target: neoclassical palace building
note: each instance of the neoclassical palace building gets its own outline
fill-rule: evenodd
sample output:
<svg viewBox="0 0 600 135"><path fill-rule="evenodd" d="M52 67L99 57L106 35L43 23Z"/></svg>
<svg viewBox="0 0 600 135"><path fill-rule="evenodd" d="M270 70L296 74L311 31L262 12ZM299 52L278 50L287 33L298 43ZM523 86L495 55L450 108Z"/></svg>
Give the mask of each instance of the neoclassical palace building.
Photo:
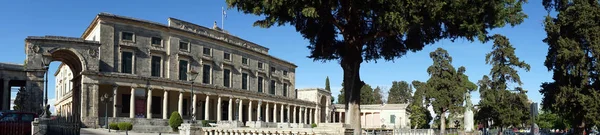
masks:
<svg viewBox="0 0 600 135"><path fill-rule="evenodd" d="M57 37L31 37L26 40L34 44L43 40L59 40L98 44L99 49L86 51L83 67L97 66L97 71L80 72L85 76L81 92L81 110L76 112L71 110L73 104L71 88L80 86L71 86L73 78L79 78L69 69L78 69L62 63L56 74L57 115L65 115L72 113L80 113L83 124L92 127L105 124L104 116L108 116L110 122L123 121L135 121L140 125L163 126L173 112L179 112L184 119L227 121L241 121L247 125L255 121L262 121L266 123L324 123L329 121L331 112L330 93L322 89L310 89L296 90L295 85L295 70L297 66L290 62L269 55L267 48L229 34L218 27L208 28L173 18L168 18L168 25L105 13L99 13L81 36L82 40ZM298 91L308 93L314 99L300 100ZM57 47L69 50L68 46ZM85 61L88 57L95 61Z"/></svg>

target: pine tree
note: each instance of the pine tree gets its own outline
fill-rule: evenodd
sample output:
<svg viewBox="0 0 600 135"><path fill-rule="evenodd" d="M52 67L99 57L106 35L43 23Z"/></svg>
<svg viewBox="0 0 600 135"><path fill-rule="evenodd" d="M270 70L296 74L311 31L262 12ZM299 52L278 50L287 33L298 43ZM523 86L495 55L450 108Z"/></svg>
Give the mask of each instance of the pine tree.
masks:
<svg viewBox="0 0 600 135"><path fill-rule="evenodd" d="M548 14L544 23L545 29L547 37L542 41L548 45L548 52L544 63L548 70L553 71L553 82L543 83L540 92L543 96L542 102L543 108L556 113L559 117L566 118L575 129L575 134L583 134L584 129L591 127L593 124L600 125L600 86L600 47L600 1L596 0L543 0L542 3L548 12L557 13L555 17Z"/></svg>
<svg viewBox="0 0 600 135"><path fill-rule="evenodd" d="M373 91L373 96L375 101L374 104L383 104L383 100L381 88L378 85Z"/></svg>
<svg viewBox="0 0 600 135"><path fill-rule="evenodd" d="M503 27L508 24L513 26L521 23L526 16L522 10L521 5L527 1L520 0L499 0L495 1L483 0L465 0L457 1L435 0L348 0L314 1L283 0L271 1L240 0L226 0L229 7L244 13L264 17L254 22L254 26L267 27L290 25L305 38L309 41L310 52L309 57L316 61L338 61L343 71L343 78L347 96L343 96L348 100L346 107L347 115L351 116L346 120L354 131L355 135L361 134L360 115L360 90L364 84L360 77L360 67L363 62L375 61L379 59L392 60L402 57L408 52L414 52L422 50L425 45L433 44L442 39L452 39L463 38L473 42L476 38L482 41L487 41L488 31L495 28Z"/></svg>
<svg viewBox="0 0 600 135"><path fill-rule="evenodd" d="M362 87L361 92L361 99L360 103L363 104L374 104L375 102L375 98L373 96L373 89L370 85L366 84Z"/></svg>
<svg viewBox="0 0 600 135"><path fill-rule="evenodd" d="M434 63L426 70L430 76L430 77L426 83L427 87L426 97L430 103L432 105L433 109L440 119L441 127L440 125L441 132L445 132L445 127L447 122L443 114L450 113L454 113L461 112L465 94L477 88L477 86L468 80L468 77L464 74L466 70L466 67L461 67L456 70L452 65L452 58L447 51L441 48L439 48L429 54Z"/></svg>
<svg viewBox="0 0 600 135"><path fill-rule="evenodd" d="M431 117L430 112L427 108L428 105L426 105L424 92L425 92L427 88L425 87L420 87L426 85L421 82L417 81L413 81L412 84L416 90L412 98L412 100L407 109L408 114L409 112L409 117L411 125L414 129L421 129L430 128L429 123L433 118Z"/></svg>
<svg viewBox="0 0 600 135"><path fill-rule="evenodd" d="M411 96L411 88L410 84L405 81L393 81L392 84L392 86L388 92L388 96L387 103L392 104L402 104L409 103Z"/></svg>

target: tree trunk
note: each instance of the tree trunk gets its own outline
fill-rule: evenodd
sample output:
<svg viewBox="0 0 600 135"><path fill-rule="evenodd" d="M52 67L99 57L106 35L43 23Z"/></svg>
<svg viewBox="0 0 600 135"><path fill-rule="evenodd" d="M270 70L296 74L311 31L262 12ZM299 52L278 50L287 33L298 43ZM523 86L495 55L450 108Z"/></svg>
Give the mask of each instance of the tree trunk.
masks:
<svg viewBox="0 0 600 135"><path fill-rule="evenodd" d="M440 115L440 133L441 135L445 135L446 134L445 131L445 125L446 127L445 122L445 114L443 111Z"/></svg>
<svg viewBox="0 0 600 135"><path fill-rule="evenodd" d="M344 92L346 103L345 105L346 109L346 124L350 124L350 128L354 129L354 135L361 135L360 108L360 90L364 83L360 79L359 73L360 69L360 65L362 61L362 56L358 54L358 58L355 56L343 57L340 63L344 73L344 77L343 81L345 94Z"/></svg>

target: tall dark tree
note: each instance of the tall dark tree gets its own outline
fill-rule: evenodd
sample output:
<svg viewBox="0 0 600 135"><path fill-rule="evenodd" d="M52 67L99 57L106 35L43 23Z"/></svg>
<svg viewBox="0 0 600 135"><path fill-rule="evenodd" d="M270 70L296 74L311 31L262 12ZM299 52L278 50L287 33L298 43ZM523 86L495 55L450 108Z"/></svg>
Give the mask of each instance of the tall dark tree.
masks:
<svg viewBox="0 0 600 135"><path fill-rule="evenodd" d="M331 91L329 78L327 75L325 83L325 90L330 91Z"/></svg>
<svg viewBox="0 0 600 135"><path fill-rule="evenodd" d="M388 92L388 98L387 103L392 104L402 104L409 103L410 100L412 96L411 93L411 85L405 81L394 81L393 80L392 85Z"/></svg>
<svg viewBox="0 0 600 135"><path fill-rule="evenodd" d="M465 74L466 68L461 66L457 71L452 65L452 58L447 51L441 48L439 48L429 54L434 63L426 70L430 76L430 77L426 83L427 90L425 96L432 106L435 112L441 120L441 124L440 128L442 133L444 133L446 124L445 113L457 113L463 111L463 103L465 94L476 89L477 87L474 83L470 82Z"/></svg>
<svg viewBox="0 0 600 135"><path fill-rule="evenodd" d="M414 52L421 50L425 45L432 44L441 39L451 38L449 39L464 38L473 42L478 37L482 42L487 40L488 30L505 26L507 24L513 25L520 24L526 16L520 7L525 0L457 0L453 1L439 0L347 0L313 1L284 0L272 1L248 0L226 0L229 7L235 7L239 11L260 16L265 18L255 22L254 25L267 28L273 26L292 25L305 38L309 40L311 53L308 57L318 61L338 60L343 70L346 93L344 97L348 102L346 106L346 120L357 135L361 133L360 120L360 90L363 85L359 75L361 63L380 59L391 60L403 56L410 51Z"/></svg>
<svg viewBox="0 0 600 135"><path fill-rule="evenodd" d="M374 104L383 104L383 97L381 89L378 85L373 91L373 96L372 96L374 99Z"/></svg>
<svg viewBox="0 0 600 135"><path fill-rule="evenodd" d="M426 85L422 82L417 81L413 81L412 84L416 90L415 91L413 95L412 100L407 109L408 114L409 112L409 117L411 126L415 129L421 129L430 128L429 123L433 118L430 114L430 112L427 108L428 104L425 100L425 93L423 92L427 91Z"/></svg>
<svg viewBox="0 0 600 135"><path fill-rule="evenodd" d="M342 89L340 89L340 93L337 97L338 101L336 102L339 104L346 104L346 101L344 97L345 96L345 92L343 86L343 82L342 85Z"/></svg>
<svg viewBox="0 0 600 135"><path fill-rule="evenodd" d="M329 78L327 75L325 83L325 90L329 91L330 93L331 91ZM333 96L334 95L330 95L332 96L331 101L331 103L334 103L335 99Z"/></svg>
<svg viewBox="0 0 600 135"><path fill-rule="evenodd" d="M361 104L374 104L375 102L375 98L373 96L374 94L373 89L370 85L366 84L361 88L361 97L360 95L361 100Z"/></svg>
<svg viewBox="0 0 600 135"><path fill-rule="evenodd" d="M519 86L509 91L508 84L514 83L521 87L522 83L517 70L518 67L526 71L530 71L530 65L521 60L515 55L514 48L506 37L497 34L493 36L494 42L491 53L486 54L486 64L492 65L492 68L489 74L492 77L484 76L479 82L479 87L481 99L479 105L480 109L477 113L477 121L493 121L494 125L491 126L501 127L500 128L511 126L517 126L525 122L529 119L529 106L526 91L523 91ZM518 91L515 93L510 91Z"/></svg>
<svg viewBox="0 0 600 135"><path fill-rule="evenodd" d="M556 12L556 16L547 15L544 25L548 36L543 40L549 47L546 58L545 65L549 71L553 71L553 82L543 83L540 92L543 96L542 102L543 108L555 113L561 117L567 119L575 129L575 134L582 134L585 128L595 124L600 125L600 97L600 36L600 1L596 0L544 0L542 3L548 12Z"/></svg>

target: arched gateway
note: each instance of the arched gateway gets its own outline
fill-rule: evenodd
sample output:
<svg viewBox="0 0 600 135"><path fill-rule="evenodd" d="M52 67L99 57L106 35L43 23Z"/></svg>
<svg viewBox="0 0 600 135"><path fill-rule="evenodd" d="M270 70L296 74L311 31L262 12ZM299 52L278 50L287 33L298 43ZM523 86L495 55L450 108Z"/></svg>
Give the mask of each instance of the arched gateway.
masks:
<svg viewBox="0 0 600 135"><path fill-rule="evenodd" d="M28 104L24 106L23 110L28 111L41 112L43 108L44 93L43 95L44 77L45 73L48 69L50 62L55 61L60 61L69 66L74 75L73 76L72 98L73 100L72 113L66 116L70 119L63 122L73 122L77 128L80 121L81 115L89 113L82 112L81 106L76 106L83 102L88 102L86 101L82 101L82 96L88 96L89 93L97 93L89 91L97 91L93 85L88 85L95 83L89 80L89 75L98 73L98 54L100 43L96 41L88 41L78 38L74 38L51 36L45 36L43 37L27 37L25 41L26 56L25 67L27 74L28 81L26 83L26 90L33 96L29 96L26 100Z"/></svg>

